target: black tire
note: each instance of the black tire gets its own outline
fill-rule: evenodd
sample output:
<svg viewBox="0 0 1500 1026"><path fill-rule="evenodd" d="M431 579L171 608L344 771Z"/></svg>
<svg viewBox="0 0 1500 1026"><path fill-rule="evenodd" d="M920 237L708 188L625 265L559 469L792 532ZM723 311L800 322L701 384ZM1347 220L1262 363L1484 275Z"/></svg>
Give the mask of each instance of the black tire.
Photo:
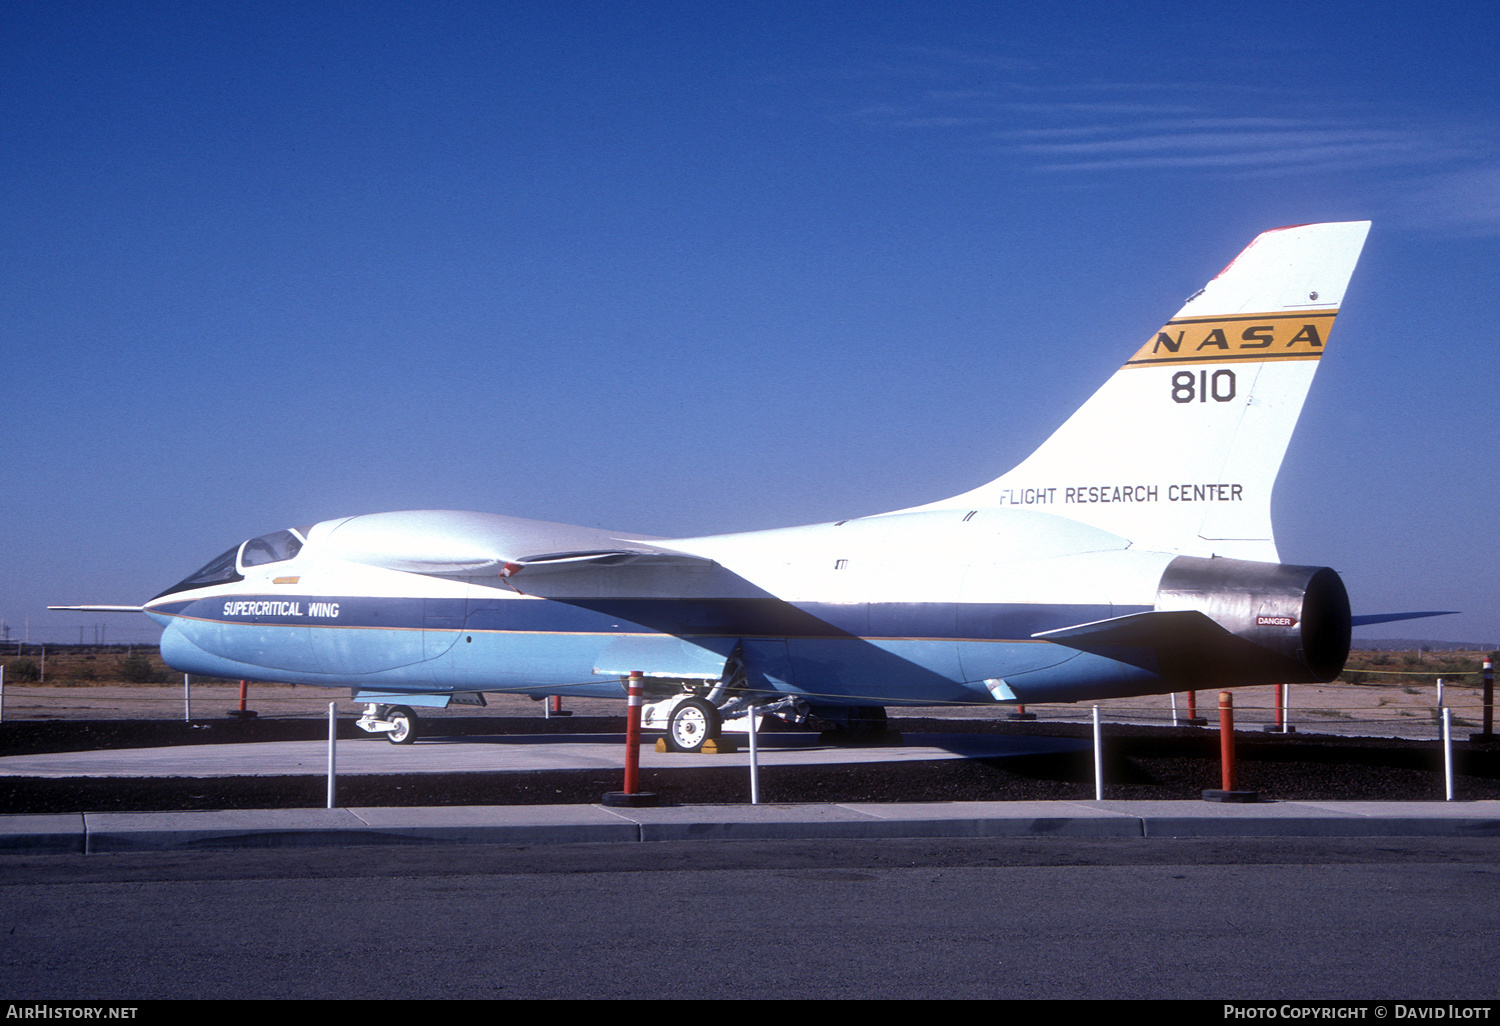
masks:
<svg viewBox="0 0 1500 1026"><path fill-rule="evenodd" d="M399 745L412 744L418 738L418 722L415 714L409 707L397 706L391 708L387 714L386 718L396 725L396 729L386 733L386 738L390 743Z"/></svg>
<svg viewBox="0 0 1500 1026"><path fill-rule="evenodd" d="M674 710L668 722L666 738L668 747L675 752L698 752L708 740L720 737L722 721L719 711L712 703L702 699L690 698L679 704Z"/></svg>

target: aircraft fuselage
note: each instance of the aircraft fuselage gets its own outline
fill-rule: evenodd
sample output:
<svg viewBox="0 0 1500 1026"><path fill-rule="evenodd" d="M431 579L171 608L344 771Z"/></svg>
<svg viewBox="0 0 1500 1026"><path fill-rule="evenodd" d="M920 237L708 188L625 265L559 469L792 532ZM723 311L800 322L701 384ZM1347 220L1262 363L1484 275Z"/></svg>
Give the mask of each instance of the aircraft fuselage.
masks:
<svg viewBox="0 0 1500 1026"><path fill-rule="evenodd" d="M1162 577L1175 554L1134 551L1123 538L1063 518L1020 508L895 514L809 527L670 541L671 555L640 554L601 566L585 559L522 569L420 573L341 557L338 531L361 517L315 525L291 558L246 566L241 555L229 580L159 595L145 609L165 627L161 652L170 665L192 673L372 690L423 693L490 691L621 696L620 678L635 669L661 681L713 680L736 655L755 690L801 696L820 704L910 704L1068 701L1171 690L1149 639L1117 657L1033 637L1044 632L1155 611ZM422 549L414 537L492 520L512 536L527 534L526 522L480 514L427 511L365 518L408 517L404 544ZM600 532L599 543L621 544L622 536ZM1289 612L1290 627L1303 617L1299 607Z"/></svg>

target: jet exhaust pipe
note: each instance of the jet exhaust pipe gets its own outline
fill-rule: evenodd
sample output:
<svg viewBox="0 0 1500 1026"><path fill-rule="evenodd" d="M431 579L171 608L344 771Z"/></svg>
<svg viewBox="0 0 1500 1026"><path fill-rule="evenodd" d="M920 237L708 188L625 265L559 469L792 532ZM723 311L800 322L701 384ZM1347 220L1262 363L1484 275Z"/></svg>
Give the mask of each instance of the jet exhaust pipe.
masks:
<svg viewBox="0 0 1500 1026"><path fill-rule="evenodd" d="M1227 633L1199 635L1183 646L1157 650L1164 677L1196 684L1326 683L1337 677L1345 665L1350 646L1352 623L1348 595L1339 575L1330 568L1182 556L1172 560L1159 581L1156 605L1158 611L1195 611L1207 617Z"/></svg>

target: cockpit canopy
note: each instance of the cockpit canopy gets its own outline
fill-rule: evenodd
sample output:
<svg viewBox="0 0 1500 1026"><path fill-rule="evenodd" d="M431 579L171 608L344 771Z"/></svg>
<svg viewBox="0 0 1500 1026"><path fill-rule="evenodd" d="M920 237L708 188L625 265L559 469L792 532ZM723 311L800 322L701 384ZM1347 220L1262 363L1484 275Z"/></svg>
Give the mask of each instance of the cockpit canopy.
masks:
<svg viewBox="0 0 1500 1026"><path fill-rule="evenodd" d="M295 557L303 546L303 535L291 530L283 530L250 540L243 544L240 556L240 563L242 567L254 566L289 560Z"/></svg>
<svg viewBox="0 0 1500 1026"><path fill-rule="evenodd" d="M304 544L308 528L282 530L246 541L223 553L191 575L159 594L155 598L186 591L244 580L244 568L291 560L299 553Z"/></svg>

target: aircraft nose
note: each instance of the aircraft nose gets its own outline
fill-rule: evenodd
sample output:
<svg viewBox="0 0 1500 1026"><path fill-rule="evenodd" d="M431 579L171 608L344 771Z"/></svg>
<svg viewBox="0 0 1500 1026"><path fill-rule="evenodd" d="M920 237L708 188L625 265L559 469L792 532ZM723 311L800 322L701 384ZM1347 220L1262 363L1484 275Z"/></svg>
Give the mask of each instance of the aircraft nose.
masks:
<svg viewBox="0 0 1500 1026"><path fill-rule="evenodd" d="M183 672L222 676L233 675L233 669L226 673L224 661L205 650L186 635L175 618L163 617L166 622L160 642L160 652L164 661L176 670Z"/></svg>
<svg viewBox="0 0 1500 1026"><path fill-rule="evenodd" d="M172 604L170 599L165 597L159 597L148 601L141 607L143 612L154 621L160 625L167 627L173 622L174 618L166 611L166 607Z"/></svg>

